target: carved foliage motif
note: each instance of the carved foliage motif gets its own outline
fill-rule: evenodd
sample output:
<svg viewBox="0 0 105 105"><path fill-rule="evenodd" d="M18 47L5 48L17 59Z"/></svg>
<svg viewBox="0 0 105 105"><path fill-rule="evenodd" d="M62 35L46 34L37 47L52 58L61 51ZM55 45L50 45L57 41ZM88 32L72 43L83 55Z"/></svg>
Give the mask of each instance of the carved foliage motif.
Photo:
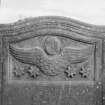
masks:
<svg viewBox="0 0 105 105"><path fill-rule="evenodd" d="M80 80L84 79L88 80L92 80L94 74L91 73L94 71L93 65L92 67L91 60L93 63L93 57L94 59L93 53L93 49L92 45L84 44L80 42L75 41L68 38L51 36L46 36L44 37L40 37L32 39L33 40L24 41L14 44L10 44L9 47L9 51L12 57L12 72L13 78L20 79L25 79L44 80L67 80Z"/></svg>

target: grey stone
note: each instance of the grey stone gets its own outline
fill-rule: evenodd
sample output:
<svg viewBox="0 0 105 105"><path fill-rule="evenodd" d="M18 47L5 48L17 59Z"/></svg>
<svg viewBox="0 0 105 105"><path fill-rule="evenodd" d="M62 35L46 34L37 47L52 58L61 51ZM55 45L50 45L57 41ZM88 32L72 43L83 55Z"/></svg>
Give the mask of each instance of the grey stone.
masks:
<svg viewBox="0 0 105 105"><path fill-rule="evenodd" d="M22 21L19 21L13 24L0 25L0 94L0 99L1 105L104 105L105 103L105 85L104 81L105 76L104 67L104 39L105 27L102 27L90 25L71 19L62 17L45 16L47 17L42 17L26 19Z"/></svg>

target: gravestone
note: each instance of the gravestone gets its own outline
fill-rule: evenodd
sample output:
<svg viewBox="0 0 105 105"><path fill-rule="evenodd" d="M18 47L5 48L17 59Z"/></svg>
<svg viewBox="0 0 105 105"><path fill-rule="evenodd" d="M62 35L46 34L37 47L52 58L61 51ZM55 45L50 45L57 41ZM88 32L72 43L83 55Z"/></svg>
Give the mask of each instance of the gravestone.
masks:
<svg viewBox="0 0 105 105"><path fill-rule="evenodd" d="M90 25L67 18L63 17L49 17L45 16L47 17L42 17L26 19L22 21L19 21L13 24L3 25L0 26L0 84L0 96L1 105L104 105L104 87L103 83L104 79L104 38L105 28L96 26Z"/></svg>

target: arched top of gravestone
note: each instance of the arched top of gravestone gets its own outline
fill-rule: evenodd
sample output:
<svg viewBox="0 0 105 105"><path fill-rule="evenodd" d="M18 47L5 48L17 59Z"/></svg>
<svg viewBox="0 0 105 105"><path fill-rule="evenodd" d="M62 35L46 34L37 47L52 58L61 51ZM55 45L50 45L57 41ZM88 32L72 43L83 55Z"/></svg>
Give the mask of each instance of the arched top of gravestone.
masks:
<svg viewBox="0 0 105 105"><path fill-rule="evenodd" d="M85 23L80 21L65 17L61 16L39 16L41 17L27 18L22 20L18 20L17 22L9 24L1 24L0 27L0 35L8 36L15 35L24 34L22 33L31 32L36 30L45 29L57 29L68 31L72 31L78 33L82 35L83 34L89 36L103 37L105 33L105 26L101 25L96 25Z"/></svg>

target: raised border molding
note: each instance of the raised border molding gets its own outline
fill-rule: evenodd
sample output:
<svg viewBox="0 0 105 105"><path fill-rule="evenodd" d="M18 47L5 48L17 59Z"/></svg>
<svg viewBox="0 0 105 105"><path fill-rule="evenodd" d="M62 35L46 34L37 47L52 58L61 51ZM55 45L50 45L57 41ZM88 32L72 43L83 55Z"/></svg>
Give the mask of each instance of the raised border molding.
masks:
<svg viewBox="0 0 105 105"><path fill-rule="evenodd" d="M7 24L1 24L0 27L0 34L1 36L5 36L18 35L26 32L33 31L36 29L38 24L40 25L40 23L44 23L49 25L53 23L55 26L56 24L56 28L61 27L59 28L63 27L62 28L67 30L68 28L70 32L71 31L72 31L82 34L86 34L86 36L93 36L93 37L95 36L99 38L100 38L104 37L105 31L105 27L104 25L100 26L102 25L94 25L83 22L69 18L60 16L39 16L41 17L28 18L21 20L18 21L13 23ZM34 25L34 29L32 28Z"/></svg>

